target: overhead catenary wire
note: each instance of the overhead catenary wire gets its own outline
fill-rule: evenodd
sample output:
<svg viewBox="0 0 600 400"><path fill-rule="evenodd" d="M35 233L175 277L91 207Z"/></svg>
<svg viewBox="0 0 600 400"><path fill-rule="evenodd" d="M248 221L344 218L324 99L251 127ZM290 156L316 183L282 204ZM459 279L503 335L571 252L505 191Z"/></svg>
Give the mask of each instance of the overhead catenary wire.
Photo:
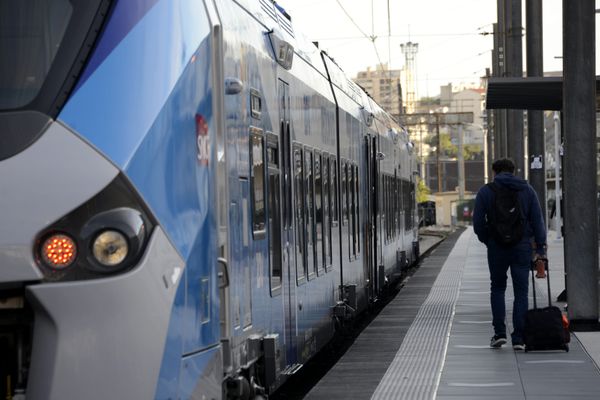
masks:
<svg viewBox="0 0 600 400"><path fill-rule="evenodd" d="M363 81L369 76L392 79L392 90L395 96L399 90L398 85L398 73L400 75L402 98L406 98L404 73L404 58L397 46L408 41L407 21L411 21L411 40L419 43L418 60L418 75L429 76L429 84L425 85L426 80L417 78L416 92L435 94L439 88L433 78L437 76L468 76L487 60L486 56L479 57L457 64L452 61L474 56L489 47L490 37L482 34L489 30L489 23L496 17L474 0L462 0L472 3L473 10L486 10L480 13L456 13L457 7L448 3L440 4L438 16L439 20L426 17L429 7L423 2L384 2L348 0L301 0L286 0L293 3L298 2L299 6L308 17L309 31L315 32L310 38L319 42L321 47L337 55L338 60L348 74L348 78ZM371 92L375 97L385 99L389 91L384 82L371 83ZM376 66L383 65L384 59L389 69L384 72L374 71ZM324 12L312 14L310 5L321 6ZM476 76L472 77L472 84L476 85L481 83ZM443 71L438 68L447 68L455 64L451 71ZM392 106L392 110L398 109L395 101ZM391 39L388 44L384 41L386 37ZM391 13L395 24L391 25ZM318 19L323 22L312 24ZM438 72L428 72L433 68ZM338 23L331 24L334 19ZM474 66L467 65L470 61ZM389 5L389 15L386 14ZM364 39L369 39L369 45Z"/></svg>
<svg viewBox="0 0 600 400"><path fill-rule="evenodd" d="M348 13L339 0L336 0L336 2L347 17L357 29L363 36L364 37L369 39L370 38L360 27L354 20L350 14Z"/></svg>
<svg viewBox="0 0 600 400"><path fill-rule="evenodd" d="M363 36L365 38L371 41L379 64L383 68L383 64L378 50L375 44L375 40L378 38L374 34L370 36L365 33L355 21L352 17L347 11L341 3L340 0L336 0L336 2L343 12L356 28ZM374 14L372 9L372 24L373 22L372 28L374 31L374 18L373 16ZM372 1L372 8L373 6L373 0Z"/></svg>
<svg viewBox="0 0 600 400"><path fill-rule="evenodd" d="M391 38L406 38L408 39L416 37L433 37L470 36L481 36L484 34L473 32L469 33L465 32L459 33L446 32L446 33L417 34L403 34L387 35ZM364 33L363 36L347 36L325 37L315 38L315 40L327 40L331 41L342 40L356 40L366 38L371 38Z"/></svg>
<svg viewBox="0 0 600 400"><path fill-rule="evenodd" d="M371 43L378 67L381 72L377 74L383 78L387 78L387 87L380 89L381 101L387 102L400 97L395 79L392 63L399 61L393 56L391 50L396 40L404 38L417 39L421 37L446 37L445 43L453 40L458 40L462 37L482 37L482 31L485 30L485 24L470 32L460 31L437 32L431 33L415 33L403 34L392 32L391 17L391 2L387 0L385 8L387 12L387 27L375 24L375 11L374 0L369 3L363 3L363 10L370 5L371 11L371 30L364 29L366 15L355 15L358 11L349 7L348 1L336 0L335 3L359 35L348 35L341 37L322 37L314 39L320 42L327 41L334 47L344 47L351 46L352 41L368 39ZM385 37L388 41L388 52L387 57L381 53L377 39ZM429 82L440 81L445 78L434 78L428 70ZM383 62L384 56L387 60L387 69ZM471 59L481 55L478 54L467 59ZM415 82L422 82L416 76ZM451 64L460 66L461 62L455 63ZM446 63L444 70L449 68ZM394 102L393 109L397 107Z"/></svg>

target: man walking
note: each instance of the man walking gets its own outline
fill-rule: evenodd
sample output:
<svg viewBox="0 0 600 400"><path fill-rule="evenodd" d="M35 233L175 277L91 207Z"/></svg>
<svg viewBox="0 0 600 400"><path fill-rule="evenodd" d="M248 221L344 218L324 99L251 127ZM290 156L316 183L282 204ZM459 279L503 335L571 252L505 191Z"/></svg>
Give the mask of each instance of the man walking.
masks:
<svg viewBox="0 0 600 400"><path fill-rule="evenodd" d="M524 180L513 175L515 166L511 159L499 159L493 163L494 181L482 187L477 194L473 216L474 230L479 240L487 246L491 286L491 303L494 333L490 344L491 348L499 348L507 342L505 319L505 293L507 282L507 272L510 267L514 293L512 345L515 350L524 350L524 330L525 316L528 309L528 288L530 265L533 249L537 258L545 258L546 232L538 198L533 188Z"/></svg>

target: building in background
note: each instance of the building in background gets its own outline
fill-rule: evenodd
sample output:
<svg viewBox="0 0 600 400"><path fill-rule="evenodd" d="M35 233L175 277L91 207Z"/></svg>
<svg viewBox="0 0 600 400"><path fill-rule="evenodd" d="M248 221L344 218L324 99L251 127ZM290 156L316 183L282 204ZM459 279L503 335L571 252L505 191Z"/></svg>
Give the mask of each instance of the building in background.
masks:
<svg viewBox="0 0 600 400"><path fill-rule="evenodd" d="M485 89L482 87L476 87L466 88L453 92L449 83L450 92L448 108L448 112L473 112L473 124L463 126L464 145L481 145L483 151L485 104L484 106L485 94Z"/></svg>
<svg viewBox="0 0 600 400"><path fill-rule="evenodd" d="M456 126L428 124L407 126L411 140L415 145L420 166L419 170L428 187L435 193L441 187L443 192L455 190L458 185L458 152L459 134L462 130L466 190L475 191L484 184L484 118L485 114L484 101L485 89L481 86L470 86L466 85L455 87L451 84L440 86L440 95L421 99L415 105L414 112L424 114L473 112L473 124L463 124L460 129ZM408 112L402 103L403 96L401 83L405 74L405 70L389 70L387 64L382 64L373 69L369 67L364 71L360 71L353 81L359 85L380 105L397 119L401 120L400 116ZM438 130L440 135L441 148L439 158L441 173L441 183L438 184L437 168L438 164Z"/></svg>
<svg viewBox="0 0 600 400"><path fill-rule="evenodd" d="M462 141L465 175L464 189L474 191L484 184L484 134L485 114L484 101L485 89L480 86L463 86L456 88L449 84L440 87L440 95L433 97L421 99L415 111L419 114L440 114L437 120L444 121L446 116L450 117L455 113L473 113L473 123L464 123L460 125L447 125L442 123L438 126L431 122L425 124L408 126L411 139L415 144L419 160L421 175L433 193L452 191L458 186L459 141L459 135L462 134ZM440 168L441 178L438 182L438 164ZM429 117L429 121L435 120Z"/></svg>
<svg viewBox="0 0 600 400"><path fill-rule="evenodd" d="M379 105L389 113L393 115L397 115L401 109L402 105L401 80L402 70L389 70L387 64L380 64L374 70L369 66L366 71L359 71L353 81L363 88Z"/></svg>

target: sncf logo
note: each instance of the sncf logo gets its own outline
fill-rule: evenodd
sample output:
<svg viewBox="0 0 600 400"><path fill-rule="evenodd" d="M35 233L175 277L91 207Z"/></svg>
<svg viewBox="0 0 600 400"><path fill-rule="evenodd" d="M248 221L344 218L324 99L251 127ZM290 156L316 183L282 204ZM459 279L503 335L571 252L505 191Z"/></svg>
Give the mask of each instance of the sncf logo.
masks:
<svg viewBox="0 0 600 400"><path fill-rule="evenodd" d="M210 156L210 141L208 133L208 125L206 121L202 115L196 113L195 118L196 132L197 154L197 158L200 165L205 166L209 166Z"/></svg>

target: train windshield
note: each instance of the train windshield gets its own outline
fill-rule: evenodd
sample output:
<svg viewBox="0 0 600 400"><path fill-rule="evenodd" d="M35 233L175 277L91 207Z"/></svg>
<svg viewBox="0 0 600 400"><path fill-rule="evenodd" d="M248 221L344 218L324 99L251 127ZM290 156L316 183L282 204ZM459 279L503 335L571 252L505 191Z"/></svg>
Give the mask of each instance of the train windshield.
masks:
<svg viewBox="0 0 600 400"><path fill-rule="evenodd" d="M59 52L68 26L73 14L73 7L69 0L0 0L0 109L13 109L22 107L33 101L40 91Z"/></svg>

